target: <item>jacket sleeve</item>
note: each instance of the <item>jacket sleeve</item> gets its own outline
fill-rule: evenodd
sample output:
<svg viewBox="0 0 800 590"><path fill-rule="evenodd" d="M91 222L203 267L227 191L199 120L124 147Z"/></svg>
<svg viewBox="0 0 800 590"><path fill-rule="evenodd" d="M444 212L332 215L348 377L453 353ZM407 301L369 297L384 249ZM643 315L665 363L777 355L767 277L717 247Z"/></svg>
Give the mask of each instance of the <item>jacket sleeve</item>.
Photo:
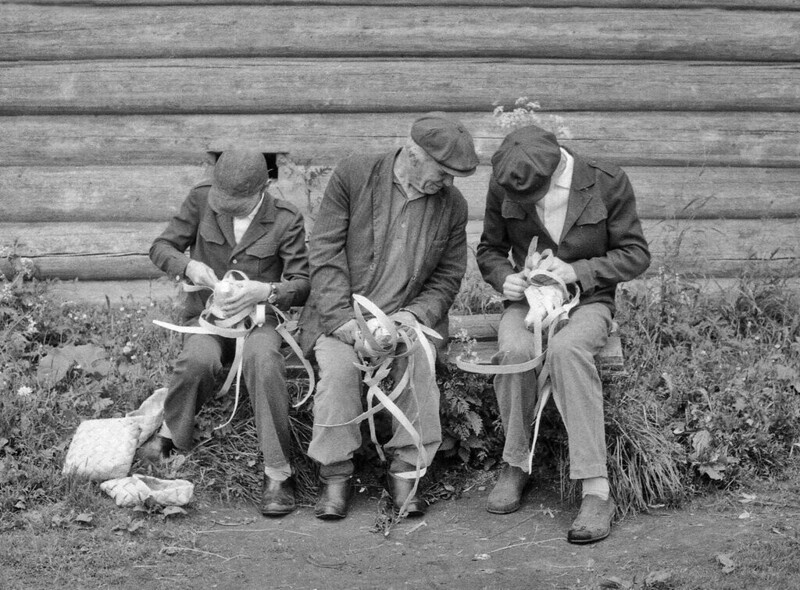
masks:
<svg viewBox="0 0 800 590"><path fill-rule="evenodd" d="M185 252L195 241L202 212L201 207L202 199L197 189L193 189L182 205L178 214L171 219L166 228L154 241L150 248L149 255L152 262L169 276L178 280L182 279L190 259Z"/></svg>
<svg viewBox="0 0 800 590"><path fill-rule="evenodd" d="M329 334L354 317L351 302L351 291L350 274L346 251L350 211L351 188L345 180L347 176L339 165L332 175L327 185L317 216L309 244L309 255L311 288L315 295L314 300L324 333Z"/></svg>
<svg viewBox="0 0 800 590"><path fill-rule="evenodd" d="M607 223L608 248L605 255L571 262L584 292L611 286L635 278L647 269L650 263L650 253L637 213L634 192L627 175L620 169L611 179L609 186L602 188L602 195L608 211Z"/></svg>
<svg viewBox="0 0 800 590"><path fill-rule="evenodd" d="M426 326L435 327L447 314L455 299L466 271L467 259L467 246L466 229L468 214L466 202L460 192L456 191L456 202L452 216L447 242L434 270L426 279L420 291L403 309L411 312Z"/></svg>
<svg viewBox="0 0 800 590"><path fill-rule="evenodd" d="M477 263L484 280L500 293L503 293L503 285L507 276L513 273L514 269L509 259L509 253L511 249L511 243L508 235L505 221L502 215L502 209L503 195L490 184L489 190L487 195L483 231L476 252Z"/></svg>
<svg viewBox="0 0 800 590"><path fill-rule="evenodd" d="M292 306L301 306L305 303L310 291L309 269L304 220L302 214L296 211L293 220L284 233L279 248L279 254L283 263L283 270L281 283L277 290L278 294L275 305L283 310Z"/></svg>

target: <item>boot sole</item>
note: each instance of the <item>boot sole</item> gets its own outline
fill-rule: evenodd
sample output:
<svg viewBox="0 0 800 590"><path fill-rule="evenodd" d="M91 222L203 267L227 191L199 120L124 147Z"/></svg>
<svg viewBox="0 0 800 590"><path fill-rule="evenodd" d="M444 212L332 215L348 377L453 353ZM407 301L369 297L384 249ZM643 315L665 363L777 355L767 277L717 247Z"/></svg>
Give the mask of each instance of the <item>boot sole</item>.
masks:
<svg viewBox="0 0 800 590"><path fill-rule="evenodd" d="M514 505L501 507L493 506L487 506L486 510L490 513L497 514L509 514L515 512L520 509L521 503L519 502Z"/></svg>

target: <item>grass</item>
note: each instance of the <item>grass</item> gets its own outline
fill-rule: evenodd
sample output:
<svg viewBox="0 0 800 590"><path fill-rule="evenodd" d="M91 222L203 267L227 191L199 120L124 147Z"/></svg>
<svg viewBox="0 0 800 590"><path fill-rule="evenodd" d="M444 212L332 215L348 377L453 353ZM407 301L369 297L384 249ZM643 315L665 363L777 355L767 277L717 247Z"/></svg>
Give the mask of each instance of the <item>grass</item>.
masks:
<svg viewBox="0 0 800 590"><path fill-rule="evenodd" d="M679 506L685 499L708 488L737 486L747 477L763 477L781 473L800 439L800 325L797 294L779 281L744 280L724 298L707 296L679 277L665 272L643 284L628 286L620 297L618 314L629 372L606 378L607 413L606 421L611 479L623 514L655 503ZM49 301L45 283L4 283L0 292L2 384L0 423L0 504L6 513L63 499L67 488L59 470L73 431L82 419L122 416L167 382L171 363L180 349L180 337L152 325L151 319L171 317L175 311L172 302L153 303L129 302L99 308ZM242 405L233 423L220 431L213 430L231 411L232 400L226 398L206 408L198 418L198 448L186 459L151 473L191 478L199 490L225 501L256 500L260 491L258 444L248 403ZM498 462L502 439L490 379L445 368L439 373L445 441L440 459L455 467L489 469ZM310 411L307 407L293 413L294 459L297 466L302 500L311 503L316 487L315 467L303 453L310 438ZM557 416L544 431L539 466L556 474L568 473L564 436ZM497 312L497 303L474 272L466 276L455 312ZM61 358L62 370L42 373L42 360L91 345L92 368L86 356ZM373 453L366 446L360 461L379 470ZM574 495L574 486L561 476L566 496ZM301 380L292 380L291 388L305 387Z"/></svg>
<svg viewBox="0 0 800 590"><path fill-rule="evenodd" d="M681 505L690 498L782 477L800 449L800 308L797 293L778 280L743 279L723 297L709 296L679 277L665 272L645 282L627 286L620 298L618 315L629 372L605 378L607 409L606 423L611 479L622 513L641 511L654 504ZM51 301L44 283L3 282L0 291L0 528L5 564L38 568L56 580L81 580L81 564L113 570L117 563L145 560L172 545L191 547L191 535L173 540L174 532L156 506L126 517L108 511L108 502L93 485L61 476L61 467L72 433L82 419L122 416L167 382L171 363L180 349L180 338L153 326L150 320L170 318L175 312L172 302L150 303L128 301L99 308ZM502 437L489 378L446 369L439 375L445 443L423 492L432 500L457 496L497 464ZM190 478L201 501L254 502L260 493L258 445L248 403L241 405L233 424L217 432L213 428L227 419L233 402L227 398L209 405L198 417L199 444L193 453L150 469L153 476ZM784 535L739 548L740 578L752 585L780 587L781 565L797 547L797 530L781 529ZM564 435L557 414L547 413L535 469L560 479L565 497L576 491L564 474L568 472ZM293 412L294 460L299 469L301 503L312 504L316 486L315 468L303 453L311 435L309 407ZM496 313L498 302L487 295L486 287L472 274L466 278L455 312ZM366 447L360 455L364 485L379 490L381 471L373 451ZM727 588L722 585L692 585L692 580L674 580L673 587ZM61 358L51 371L42 371L43 359ZM116 533L95 538L88 531L115 529ZM777 575L761 565L777 563ZM80 358L68 356L88 345ZM144 545L126 543L126 539L144 540Z"/></svg>

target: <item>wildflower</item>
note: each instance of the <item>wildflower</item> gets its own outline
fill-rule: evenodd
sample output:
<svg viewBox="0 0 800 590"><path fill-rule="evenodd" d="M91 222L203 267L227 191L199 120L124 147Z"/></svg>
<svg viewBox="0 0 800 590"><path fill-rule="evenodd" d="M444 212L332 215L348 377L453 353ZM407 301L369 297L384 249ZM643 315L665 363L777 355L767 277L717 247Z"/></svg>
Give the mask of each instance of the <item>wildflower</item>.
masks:
<svg viewBox="0 0 800 590"><path fill-rule="evenodd" d="M26 386L21 386L17 391L17 395L22 397L26 397L31 395L33 391L30 387Z"/></svg>

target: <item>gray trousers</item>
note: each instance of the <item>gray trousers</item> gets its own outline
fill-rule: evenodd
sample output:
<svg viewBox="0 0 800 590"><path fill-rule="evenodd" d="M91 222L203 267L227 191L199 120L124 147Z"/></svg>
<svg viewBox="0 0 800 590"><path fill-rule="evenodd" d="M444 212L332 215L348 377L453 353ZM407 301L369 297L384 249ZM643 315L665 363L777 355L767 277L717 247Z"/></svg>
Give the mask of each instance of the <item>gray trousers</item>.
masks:
<svg viewBox="0 0 800 590"><path fill-rule="evenodd" d="M242 381L249 394L255 417L257 432L265 467L278 468L287 466L290 446L289 407L284 358L280 350L283 338L275 331L276 319L268 318L266 324L253 330L245 341L242 372ZM203 334L192 334L185 337L183 348L175 364L165 404L165 421L172 434L175 447L184 450L191 449L195 415L216 392L217 378L221 375L224 363L232 362L235 352L235 339Z"/></svg>
<svg viewBox="0 0 800 590"><path fill-rule="evenodd" d="M611 312L607 306L597 303L574 308L567 325L560 330L547 345L546 363L551 375L553 396L566 428L568 439L571 479L582 479L607 476L602 385L593 359L606 343L612 321ZM529 372L495 376L494 386L506 439L502 458L509 464L527 471L537 393L537 378L535 370ZM493 360L499 364L517 364L534 358L534 337L523 325L529 305L524 301L510 304L502 314L498 337L499 351Z"/></svg>
<svg viewBox="0 0 800 590"><path fill-rule="evenodd" d="M319 370L319 380L314 400L314 425L308 455L320 464L320 476L324 478L351 474L353 470L352 456L361 445L361 432L359 423L346 426L327 427L322 424L342 424L355 418L364 411L362 400L362 385L363 373L353 364L361 362L352 346L332 337L322 335L315 344L315 354ZM414 352L414 372L411 382L395 401L419 434L427 455L429 465L441 443L441 432L439 414L439 391L434 374L419 346ZM392 423L392 437L384 447L391 461L390 472L408 471L416 465L418 452L411 435L393 418ZM390 374L396 384L406 369L407 359L395 359Z"/></svg>

